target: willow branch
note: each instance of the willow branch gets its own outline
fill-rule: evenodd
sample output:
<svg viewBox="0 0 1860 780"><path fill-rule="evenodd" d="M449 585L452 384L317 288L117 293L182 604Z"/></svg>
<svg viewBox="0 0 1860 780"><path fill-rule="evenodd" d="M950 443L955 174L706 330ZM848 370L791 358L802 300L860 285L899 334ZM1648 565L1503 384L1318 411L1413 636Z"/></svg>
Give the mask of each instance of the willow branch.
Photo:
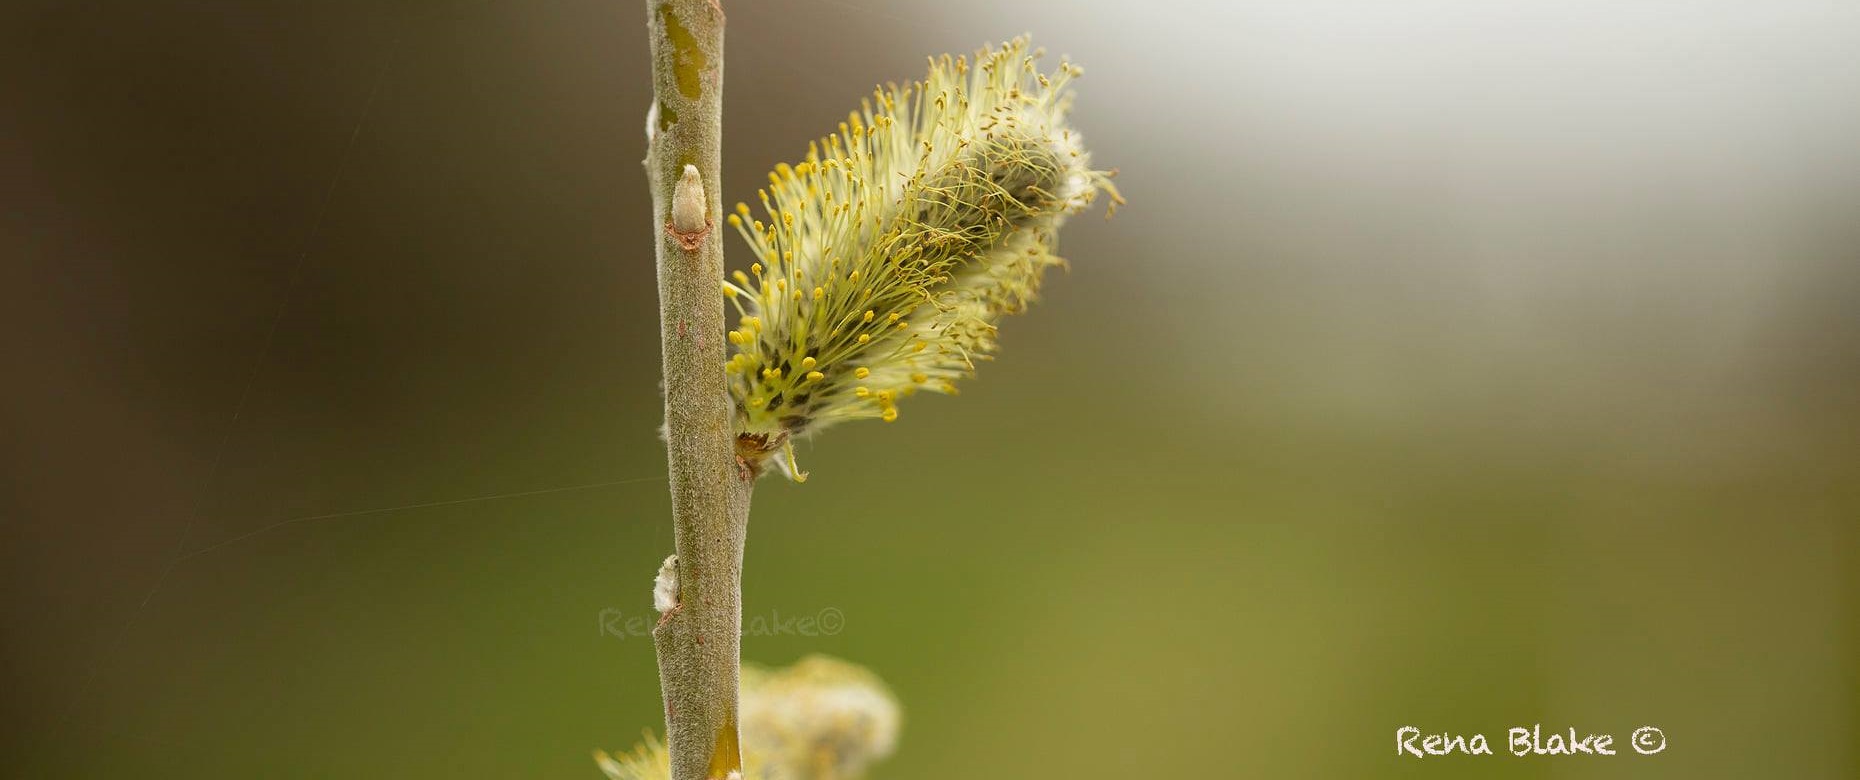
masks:
<svg viewBox="0 0 1860 780"><path fill-rule="evenodd" d="M661 574L656 601L663 614L654 632L667 725L667 737L673 780L721 779L742 770L737 722L741 621L740 585L745 534L753 476L735 460L724 365L721 237L714 229L721 219L720 130L724 15L714 0L647 0L655 100L648 116L646 165L654 204L667 443L677 553Z"/></svg>

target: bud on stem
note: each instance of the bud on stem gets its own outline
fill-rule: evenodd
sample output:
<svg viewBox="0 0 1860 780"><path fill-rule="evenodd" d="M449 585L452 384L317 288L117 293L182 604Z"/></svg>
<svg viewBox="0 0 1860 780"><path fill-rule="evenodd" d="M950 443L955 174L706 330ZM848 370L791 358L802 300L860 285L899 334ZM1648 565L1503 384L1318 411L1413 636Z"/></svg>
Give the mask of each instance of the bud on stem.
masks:
<svg viewBox="0 0 1860 780"><path fill-rule="evenodd" d="M707 202L700 173L695 165L686 164L675 187L668 230L679 242L681 248L690 251L697 249L708 231L709 221L706 215Z"/></svg>

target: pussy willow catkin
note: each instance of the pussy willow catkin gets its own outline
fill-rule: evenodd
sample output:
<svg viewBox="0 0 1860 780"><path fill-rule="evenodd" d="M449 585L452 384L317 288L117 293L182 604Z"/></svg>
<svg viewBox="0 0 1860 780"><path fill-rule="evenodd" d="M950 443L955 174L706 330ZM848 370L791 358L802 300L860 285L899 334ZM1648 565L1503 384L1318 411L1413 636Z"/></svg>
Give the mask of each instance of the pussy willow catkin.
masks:
<svg viewBox="0 0 1860 780"><path fill-rule="evenodd" d="M1055 254L1055 234L1066 216L1088 207L1101 192L1120 203L1109 172L1093 170L1077 133L1065 123L1078 67L1064 62L1050 75L1036 68L1040 54L1023 38L964 57L934 57L924 81L879 89L833 133L810 146L802 163L777 165L761 195L762 219L743 203L727 218L749 244L757 261L722 286L741 318L728 337L734 351L725 366L736 409L737 450L745 468L759 472L770 459L793 480L806 478L794 462L792 438L848 419L896 420L899 400L922 390L949 394L996 350L996 323L1003 315L1019 313L1035 298L1045 269L1065 262Z"/></svg>

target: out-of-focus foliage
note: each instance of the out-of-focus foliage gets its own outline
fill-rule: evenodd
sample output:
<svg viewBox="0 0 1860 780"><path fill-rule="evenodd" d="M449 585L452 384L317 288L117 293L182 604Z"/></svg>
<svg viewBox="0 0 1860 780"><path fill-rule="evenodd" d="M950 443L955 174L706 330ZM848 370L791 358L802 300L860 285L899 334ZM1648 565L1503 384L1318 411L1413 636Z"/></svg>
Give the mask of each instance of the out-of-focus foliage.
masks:
<svg viewBox="0 0 1860 780"><path fill-rule="evenodd" d="M898 703L882 680L865 668L828 656L812 655L787 668L771 670L748 664L743 668L740 723L748 777L757 780L853 780L895 750L901 719ZM665 744L650 732L630 752L614 755L597 751L596 760L603 772L614 780L665 780L670 777Z"/></svg>

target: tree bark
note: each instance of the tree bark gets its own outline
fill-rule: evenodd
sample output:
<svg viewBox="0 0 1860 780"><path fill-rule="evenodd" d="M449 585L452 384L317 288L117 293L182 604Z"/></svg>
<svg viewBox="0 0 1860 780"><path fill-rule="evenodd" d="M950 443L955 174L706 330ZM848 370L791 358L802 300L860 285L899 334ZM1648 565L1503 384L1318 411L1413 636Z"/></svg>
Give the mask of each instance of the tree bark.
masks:
<svg viewBox="0 0 1860 780"><path fill-rule="evenodd" d="M737 720L741 624L741 570L753 476L737 463L731 431L732 410L725 382L723 269L720 233L712 229L721 222L720 131L724 15L715 0L647 0L655 100L648 114L646 167L652 193L660 302L665 414L676 555L666 574L671 597L654 631L666 719L673 780L718 780L742 769Z"/></svg>

